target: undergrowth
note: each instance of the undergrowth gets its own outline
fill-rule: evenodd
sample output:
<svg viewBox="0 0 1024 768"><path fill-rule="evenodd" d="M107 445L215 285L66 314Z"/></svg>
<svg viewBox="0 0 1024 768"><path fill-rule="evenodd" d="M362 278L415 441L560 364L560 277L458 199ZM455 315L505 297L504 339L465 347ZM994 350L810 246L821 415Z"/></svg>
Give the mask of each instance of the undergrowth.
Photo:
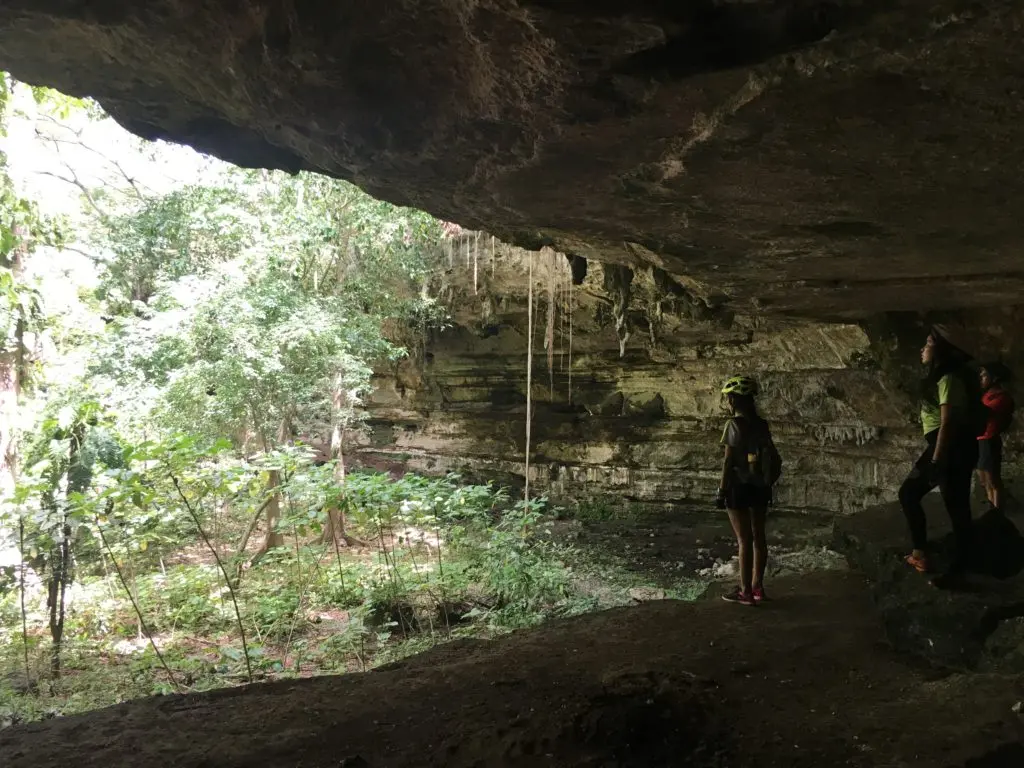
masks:
<svg viewBox="0 0 1024 768"><path fill-rule="evenodd" d="M462 486L456 476L433 480L410 475L396 481L378 474L354 474L346 482L350 533L364 545L339 547L320 541L304 507L279 522L286 544L245 565L235 588L239 617L221 572L192 539L162 542L160 550L118 551L115 556L125 577L122 582L107 562L89 572L81 572L69 591L60 675L52 674L44 592L37 576L27 587L28 648L21 633L20 592L14 579L0 587L0 726L91 710L146 695L210 690L253 681L369 670L458 637L486 638L539 623L551 617L575 615L601 606L601 600L584 589L576 571L579 554L550 537L544 500L514 504L504 491L487 486ZM227 519L220 525L225 540L236 533L236 527ZM141 622L127 591L144 616ZM248 641L241 643L240 626Z"/></svg>

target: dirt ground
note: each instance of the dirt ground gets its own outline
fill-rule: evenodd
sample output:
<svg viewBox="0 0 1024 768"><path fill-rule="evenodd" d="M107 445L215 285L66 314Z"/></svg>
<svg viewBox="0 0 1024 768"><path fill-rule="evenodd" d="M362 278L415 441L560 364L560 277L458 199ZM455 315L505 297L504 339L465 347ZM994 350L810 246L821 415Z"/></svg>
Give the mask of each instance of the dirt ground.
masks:
<svg viewBox="0 0 1024 768"><path fill-rule="evenodd" d="M196 695L146 699L79 716L0 731L0 766L6 768L169 766L184 768L421 768L561 767L602 768L747 768L850 766L866 768L1018 768L1024 765L1024 667L984 665L993 659L988 634L1024 600L1024 577L1019 566L965 594L942 594L899 564L906 534L895 510L880 508L832 525L809 526L807 518L775 516L770 527L774 561L770 603L754 608L729 605L715 598L727 581L696 602L658 600L569 619L491 641L458 641L369 673L273 683ZM557 525L555 535L595 559L612 558L648 581L671 589L712 569L723 575L734 547L724 516L679 513L654 522L611 521ZM987 526L986 561L1024 561L1024 542L1014 526ZM850 570L836 553L821 548L829 541L860 569ZM937 538L945 532L941 513L931 509Z"/></svg>
<svg viewBox="0 0 1024 768"><path fill-rule="evenodd" d="M750 609L708 599L694 603L665 600L584 616L495 640L453 644L367 674L268 684L198 695L147 699L80 716L13 728L0 733L0 764L10 768L155 766L264 768L564 766L812 767L827 766L973 768L1024 765L1024 722L1012 709L1024 696L1024 679L978 674L940 676L895 654L886 643L864 578L852 572L824 572L776 580L773 603Z"/></svg>
<svg viewBox="0 0 1024 768"><path fill-rule="evenodd" d="M553 537L579 549L587 560L607 561L661 587L679 591L683 581L706 583L710 580L732 578L735 574L736 541L725 513L701 507L682 507L655 518L636 520L625 519L587 522L561 521L554 526ZM824 550L834 539L831 521L827 518L772 511L769 518L768 537L772 553L769 575L777 576L823 569L846 568L842 556Z"/></svg>

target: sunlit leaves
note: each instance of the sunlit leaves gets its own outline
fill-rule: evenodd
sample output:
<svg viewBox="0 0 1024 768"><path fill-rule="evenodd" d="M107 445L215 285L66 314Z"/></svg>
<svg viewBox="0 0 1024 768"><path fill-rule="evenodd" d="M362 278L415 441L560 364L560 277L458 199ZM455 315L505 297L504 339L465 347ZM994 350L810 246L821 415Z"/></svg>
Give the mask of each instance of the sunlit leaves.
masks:
<svg viewBox="0 0 1024 768"><path fill-rule="evenodd" d="M424 324L426 299L422 284L438 257L439 224L424 214L377 201L348 184L311 175L298 176L239 171L229 174L217 189L190 187L105 222L114 256L104 268L104 295L112 309L133 310L135 314L113 324L105 354L98 355L95 372L158 396L150 411L165 427L244 440L247 434L259 445L275 445L282 422L304 425L330 422L332 393L341 386L349 418L368 385L374 363L398 357L403 352L381 333L384 320Z"/></svg>
<svg viewBox="0 0 1024 768"><path fill-rule="evenodd" d="M102 261L100 295L114 314L143 314L141 307L147 307L163 284L190 276L203 274L215 264L231 260L253 244L258 222L240 194L231 189L191 186L161 196L132 198L125 208L102 218L92 234L93 245L98 253L110 252Z"/></svg>

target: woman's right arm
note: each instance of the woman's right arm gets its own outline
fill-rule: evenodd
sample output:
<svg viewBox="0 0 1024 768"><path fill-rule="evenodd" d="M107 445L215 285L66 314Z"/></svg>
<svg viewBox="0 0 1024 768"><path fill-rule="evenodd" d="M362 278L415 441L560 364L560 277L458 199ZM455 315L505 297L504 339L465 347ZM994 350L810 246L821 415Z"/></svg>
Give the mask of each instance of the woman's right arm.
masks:
<svg viewBox="0 0 1024 768"><path fill-rule="evenodd" d="M735 419L730 419L723 433L722 442L725 447L724 452L723 466L720 487L721 492L727 490L730 484L732 474L731 469L734 463L733 458L740 441L739 425L737 424Z"/></svg>
<svg viewBox="0 0 1024 768"><path fill-rule="evenodd" d="M946 456L949 439L949 435L952 429L952 406L948 403L943 403L940 407L940 426L937 437L932 459L932 464L938 464L942 462Z"/></svg>
<svg viewBox="0 0 1024 768"><path fill-rule="evenodd" d="M722 475L720 485L720 490L724 491L727 490L730 476L730 470L734 448L730 445L726 445L725 448Z"/></svg>

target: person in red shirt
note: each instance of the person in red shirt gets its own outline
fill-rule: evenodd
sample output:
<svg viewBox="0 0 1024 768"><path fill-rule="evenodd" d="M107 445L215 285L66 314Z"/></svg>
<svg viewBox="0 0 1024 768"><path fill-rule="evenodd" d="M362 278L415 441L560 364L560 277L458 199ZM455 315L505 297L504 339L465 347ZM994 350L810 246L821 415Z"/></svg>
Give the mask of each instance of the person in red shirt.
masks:
<svg viewBox="0 0 1024 768"><path fill-rule="evenodd" d="M981 369L980 374L981 386L983 391L982 402L988 410L989 416L985 431L978 439L979 457L977 469L980 481L985 489L987 497L993 509L1001 510L1003 490L1001 475L1002 451L1002 436L1010 426L1015 406L1013 398L1004 387L1010 380L1010 370L999 362L985 364Z"/></svg>

